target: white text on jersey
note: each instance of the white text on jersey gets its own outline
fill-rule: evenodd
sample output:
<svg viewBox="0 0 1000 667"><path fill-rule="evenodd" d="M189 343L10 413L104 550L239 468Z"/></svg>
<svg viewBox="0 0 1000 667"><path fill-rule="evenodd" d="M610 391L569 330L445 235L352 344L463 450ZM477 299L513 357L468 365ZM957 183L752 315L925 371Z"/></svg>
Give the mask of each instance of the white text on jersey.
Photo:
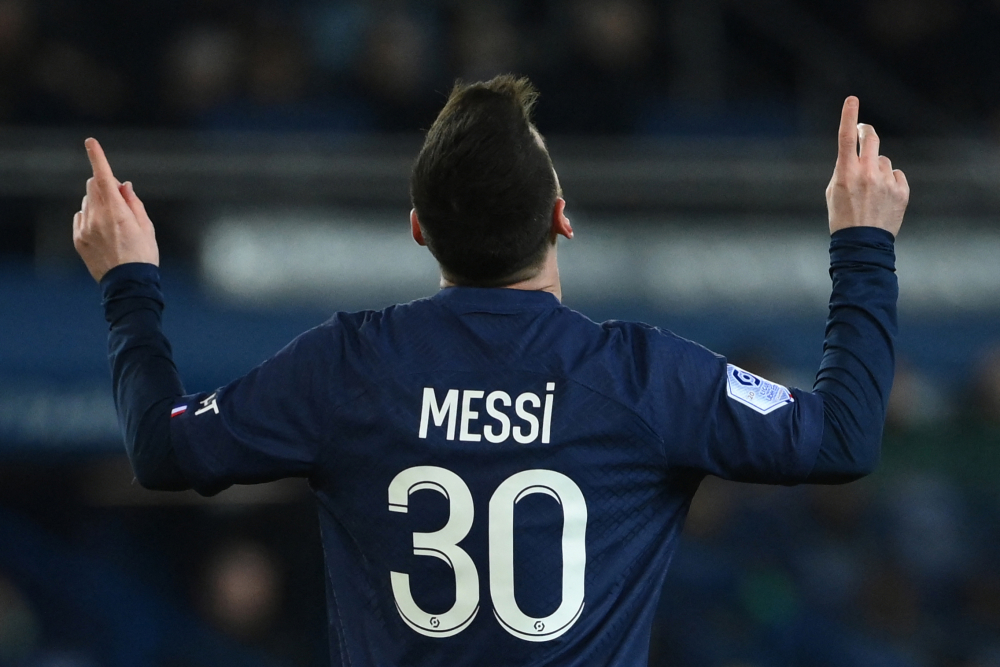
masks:
<svg viewBox="0 0 1000 667"><path fill-rule="evenodd" d="M546 392L543 399L533 392L522 393L514 399L506 392L498 390L494 391L448 389L440 403L433 388L425 387L423 391L419 438L426 439L432 420L435 427L446 427L446 440L455 440L457 426L459 441L480 442L483 438L492 443L504 442L512 436L517 443L528 444L541 438L541 443L548 444L550 440L555 382L546 383ZM480 406L484 404L489 420L477 430L475 422L480 421ZM513 407L514 415L510 415L506 409ZM512 418L524 423L512 423ZM541 407L541 415L536 414Z"/></svg>

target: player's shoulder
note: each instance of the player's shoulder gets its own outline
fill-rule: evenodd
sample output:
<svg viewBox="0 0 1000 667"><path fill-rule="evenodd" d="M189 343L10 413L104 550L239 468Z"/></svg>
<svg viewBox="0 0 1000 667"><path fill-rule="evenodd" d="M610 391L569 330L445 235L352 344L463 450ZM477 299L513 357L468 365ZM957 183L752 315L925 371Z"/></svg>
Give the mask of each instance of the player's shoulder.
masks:
<svg viewBox="0 0 1000 667"><path fill-rule="evenodd" d="M563 369L568 378L609 396L614 396L641 412L648 408L658 410L665 392L677 396L698 387L708 386L716 381L725 365L723 359L701 345L680 336L669 330L638 321L614 320L595 322L567 308L560 316L573 323L575 330L559 337Z"/></svg>
<svg viewBox="0 0 1000 667"><path fill-rule="evenodd" d="M334 313L325 321L311 328L304 331L293 339L287 346L285 351L331 350L351 341L357 339L359 333L367 326L377 326L384 315L384 311L366 310L357 311L338 311Z"/></svg>
<svg viewBox="0 0 1000 667"><path fill-rule="evenodd" d="M606 335L618 338L641 357L647 354L654 355L657 359L672 360L683 358L704 362L723 359L720 356L698 343L683 337L670 330L638 321L606 320L599 325Z"/></svg>
<svg viewBox="0 0 1000 667"><path fill-rule="evenodd" d="M613 347L621 349L626 359L614 365L627 371L627 383L639 389L635 405L647 407L643 414L660 414L664 405L670 400L702 394L716 386L725 372L726 359L695 342L680 336L669 330L640 322L620 321L602 322L602 328L620 338L622 343Z"/></svg>
<svg viewBox="0 0 1000 667"><path fill-rule="evenodd" d="M411 347L415 339L427 339L439 328L440 317L430 299L421 299L412 302L390 305L384 308L352 311L338 311L323 323L302 334L313 344L322 346L328 350L334 350L341 359L346 355L357 360L366 359L369 364L377 364L390 358L397 360L401 350Z"/></svg>
<svg viewBox="0 0 1000 667"><path fill-rule="evenodd" d="M312 330L317 336L330 335L370 335L380 333L384 327L396 324L400 321L423 315L434 309L433 300L429 298L424 298L405 303L392 304L380 309L371 309L351 311L337 311L326 321Z"/></svg>

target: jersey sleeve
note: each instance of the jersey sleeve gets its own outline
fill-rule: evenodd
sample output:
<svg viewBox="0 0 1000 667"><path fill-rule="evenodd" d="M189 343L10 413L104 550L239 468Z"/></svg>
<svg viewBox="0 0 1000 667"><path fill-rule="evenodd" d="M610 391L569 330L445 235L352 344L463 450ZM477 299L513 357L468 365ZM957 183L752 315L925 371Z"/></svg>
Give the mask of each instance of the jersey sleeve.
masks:
<svg viewBox="0 0 1000 667"><path fill-rule="evenodd" d="M869 474L878 463L881 437L893 376L898 286L895 274L894 237L885 230L869 227L841 229L831 236L830 273L833 283L821 364L813 392L787 388L742 370L697 345L660 332L651 345L654 371L651 383L653 398L645 401L655 415L666 405L667 421L658 425L668 459L675 465L690 467L731 480L772 483L843 483Z"/></svg>
<svg viewBox="0 0 1000 667"><path fill-rule="evenodd" d="M285 477L308 477L312 475L323 447L330 437L330 416L337 401L337 388L347 391L346 382L334 383L329 380L337 367L338 337L336 328L328 324L304 333L274 356L241 378L213 392L183 396L177 400L170 417L170 436L179 466L189 482L200 494L211 495L233 484L247 484L271 481Z"/></svg>
<svg viewBox="0 0 1000 667"><path fill-rule="evenodd" d="M685 341L682 353L669 356L676 362L666 374L665 395L661 398L676 407L667 411L670 420L663 426L665 451L669 465L693 469L728 480L777 484L795 484L804 481L814 466L823 437L824 413L822 397L809 392L783 386L742 369L701 347Z"/></svg>

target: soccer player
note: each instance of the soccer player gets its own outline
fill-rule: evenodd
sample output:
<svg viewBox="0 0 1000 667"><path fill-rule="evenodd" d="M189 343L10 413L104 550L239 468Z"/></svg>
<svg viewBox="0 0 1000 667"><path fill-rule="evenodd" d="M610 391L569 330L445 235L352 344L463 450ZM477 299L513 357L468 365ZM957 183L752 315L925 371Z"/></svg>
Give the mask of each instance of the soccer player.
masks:
<svg viewBox="0 0 1000 667"><path fill-rule="evenodd" d="M704 476L773 484L848 482L871 472L879 457L881 431L892 380L897 288L893 248L909 195L905 178L880 152L874 128L858 124L858 99L848 97L843 108L836 167L827 191L833 288L822 361L813 391L790 389L747 372L693 343L648 325L614 321L598 324L561 305L556 240L574 237L556 174L530 113L536 94L527 80L504 76L485 83L456 86L430 131L411 173L412 234L440 263L442 288L435 296L379 311L338 313L238 380L209 393L185 394L160 325L162 306L154 228L130 183L118 183L97 140L85 142L95 172L74 223L74 244L103 291L115 398L128 453L138 482L151 489L189 489L210 495L228 487L292 476L307 477L318 503L326 561L331 663L361 666L558 665L645 665L654 607L692 497Z"/></svg>

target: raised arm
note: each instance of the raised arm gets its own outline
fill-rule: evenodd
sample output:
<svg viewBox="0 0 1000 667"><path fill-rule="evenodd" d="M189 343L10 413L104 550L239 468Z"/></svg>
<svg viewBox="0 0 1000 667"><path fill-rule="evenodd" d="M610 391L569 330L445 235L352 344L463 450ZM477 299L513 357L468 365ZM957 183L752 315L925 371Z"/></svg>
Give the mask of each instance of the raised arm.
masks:
<svg viewBox="0 0 1000 667"><path fill-rule="evenodd" d="M192 489L211 495L235 483L257 483L292 476L311 476L321 449L333 431L329 424L331 409L345 395L330 396L336 389L354 395L346 373L339 374L337 383L330 383L325 373L344 357L336 325L318 327L300 336L273 357L216 392L185 396L161 322L163 299L159 284L158 257L153 226L130 185L117 183L98 143L91 138L86 144L94 170L82 208L74 219L74 239L78 250L103 291L105 316L109 324L109 355L116 406L129 458L138 481L147 488L162 490Z"/></svg>
<svg viewBox="0 0 1000 667"><path fill-rule="evenodd" d="M806 481L818 483L848 482L871 472L879 462L882 431L894 373L894 340L897 328L896 310L897 284L895 273L894 239L901 226L910 191L903 172L893 169L889 158L879 155L880 140L871 125L858 125L858 99L850 96L845 102L840 123L838 161L826 192L831 236L831 275L833 285L822 360L813 391L824 399L824 436L815 467Z"/></svg>
<svg viewBox="0 0 1000 667"><path fill-rule="evenodd" d="M170 345L161 331L160 320L163 305L157 268L159 257L153 225L130 182L122 184L116 179L99 143L91 138L84 143L94 172L86 186L87 193L73 221L74 245L93 277L102 287L106 319L109 324L109 352L115 401L128 455L137 478L144 487L162 489L182 489L190 487L178 468L170 440L169 430L160 425L167 423L173 401L184 392L172 359Z"/></svg>

